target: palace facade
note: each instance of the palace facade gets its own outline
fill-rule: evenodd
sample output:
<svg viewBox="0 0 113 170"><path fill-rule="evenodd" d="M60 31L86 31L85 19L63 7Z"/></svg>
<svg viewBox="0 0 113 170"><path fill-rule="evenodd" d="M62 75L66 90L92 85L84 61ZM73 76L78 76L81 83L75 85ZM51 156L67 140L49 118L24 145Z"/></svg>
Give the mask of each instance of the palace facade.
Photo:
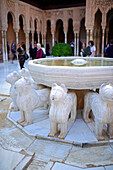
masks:
<svg viewBox="0 0 113 170"><path fill-rule="evenodd" d="M107 42L113 39L113 0L86 0L86 6L79 6L67 8L53 9L44 10L24 2L17 0L0 0L0 49L1 53L0 56L0 60L4 61L8 61L7 48L7 42L11 46L13 40L17 44L25 41L26 47L26 51L29 52L29 45L31 41L33 46L35 41L45 45L44 46L48 43L50 47L50 52L56 41L57 42L62 42L69 43L73 40L75 42L74 55L77 56L79 55L79 46L80 42L88 44L88 40L93 40L96 47L96 56L104 56L104 48Z"/></svg>

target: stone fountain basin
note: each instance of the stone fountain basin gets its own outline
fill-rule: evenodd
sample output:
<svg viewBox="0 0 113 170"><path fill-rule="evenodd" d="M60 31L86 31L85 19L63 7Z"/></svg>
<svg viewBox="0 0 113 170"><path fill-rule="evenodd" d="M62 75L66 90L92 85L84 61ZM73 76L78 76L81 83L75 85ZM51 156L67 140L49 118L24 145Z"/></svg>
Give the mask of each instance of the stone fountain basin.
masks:
<svg viewBox="0 0 113 170"><path fill-rule="evenodd" d="M109 58L95 57L88 58L90 57L57 57L55 58L49 58L34 60L29 61L28 66L29 71L32 77L37 84L42 84L51 87L53 83L61 84L64 83L67 88L70 89L96 89L100 87L103 83L113 82L113 65L109 66L101 66L103 65L97 66L84 66L80 67L62 66L54 66L42 65L41 62L44 61L66 60L75 59L98 60L104 61L113 61L113 59ZM38 64L35 63L38 61Z"/></svg>

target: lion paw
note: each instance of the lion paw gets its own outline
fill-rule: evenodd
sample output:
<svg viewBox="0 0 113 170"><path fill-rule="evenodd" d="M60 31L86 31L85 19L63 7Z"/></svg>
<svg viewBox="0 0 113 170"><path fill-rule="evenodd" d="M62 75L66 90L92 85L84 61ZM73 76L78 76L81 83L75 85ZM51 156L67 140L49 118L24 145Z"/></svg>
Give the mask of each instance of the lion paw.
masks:
<svg viewBox="0 0 113 170"><path fill-rule="evenodd" d="M25 120L21 119L16 122L20 123L25 122L23 121Z"/></svg>
<svg viewBox="0 0 113 170"><path fill-rule="evenodd" d="M66 135L64 134L60 134L58 137L58 138L63 139L64 139Z"/></svg>

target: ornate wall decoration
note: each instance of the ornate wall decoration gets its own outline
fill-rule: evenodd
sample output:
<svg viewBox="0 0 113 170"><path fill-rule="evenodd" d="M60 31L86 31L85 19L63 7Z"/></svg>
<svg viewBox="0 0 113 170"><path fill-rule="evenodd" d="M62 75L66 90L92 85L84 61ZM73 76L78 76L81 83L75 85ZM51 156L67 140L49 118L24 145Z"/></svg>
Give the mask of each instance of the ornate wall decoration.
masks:
<svg viewBox="0 0 113 170"><path fill-rule="evenodd" d="M68 13L69 18L73 18L73 11L71 10L69 10Z"/></svg>
<svg viewBox="0 0 113 170"><path fill-rule="evenodd" d="M63 11L56 11L55 13L55 17L58 18L62 18L63 20Z"/></svg>
<svg viewBox="0 0 113 170"><path fill-rule="evenodd" d="M19 5L19 13L24 14L22 15L26 16L26 7L20 4Z"/></svg>
<svg viewBox="0 0 113 170"><path fill-rule="evenodd" d="M7 0L6 2L8 12L10 8L10 11L15 12L15 2L12 0Z"/></svg>
<svg viewBox="0 0 113 170"><path fill-rule="evenodd" d="M80 17L81 19L85 17L85 9L80 9Z"/></svg>
<svg viewBox="0 0 113 170"><path fill-rule="evenodd" d="M95 3L95 7L101 7L105 12L106 9L112 5L113 5L113 0L96 0Z"/></svg>

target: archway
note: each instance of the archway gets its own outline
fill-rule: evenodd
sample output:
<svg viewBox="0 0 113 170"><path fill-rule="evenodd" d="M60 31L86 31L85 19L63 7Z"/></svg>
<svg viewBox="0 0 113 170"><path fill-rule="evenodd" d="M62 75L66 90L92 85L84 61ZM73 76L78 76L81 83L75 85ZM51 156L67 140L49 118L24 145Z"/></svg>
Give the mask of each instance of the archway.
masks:
<svg viewBox="0 0 113 170"><path fill-rule="evenodd" d="M73 20L70 18L68 21L68 28L67 39L67 43L71 44L69 43L72 41L74 41L74 37L73 26Z"/></svg>
<svg viewBox="0 0 113 170"><path fill-rule="evenodd" d="M94 43L96 47L96 54L97 56L101 56L101 52L102 42L102 30L101 26L102 18L102 14L100 10L98 8L98 10L95 15L95 22L94 26L95 24L94 31Z"/></svg>
<svg viewBox="0 0 113 170"><path fill-rule="evenodd" d="M57 19L56 26L55 37L55 41L58 42L64 42L64 37L65 39L63 28L63 22L60 18L58 21Z"/></svg>
<svg viewBox="0 0 113 170"><path fill-rule="evenodd" d="M23 15L20 15L19 18L19 27L20 25L19 34L19 43L25 43L25 37L24 28Z"/></svg>
<svg viewBox="0 0 113 170"><path fill-rule="evenodd" d="M106 39L106 42L109 42L112 38L113 40L113 8L110 10L109 11L107 14L107 27L108 33L106 30L106 38L107 36L109 37L107 38ZM107 34L108 34L109 35L107 35Z"/></svg>
<svg viewBox="0 0 113 170"><path fill-rule="evenodd" d="M47 29L46 40L47 44L46 42L47 46L46 44L47 47L45 48L47 48L46 52L48 56L52 49L52 40L51 27L51 21L49 19L47 22ZM50 51L49 52L49 50L50 50Z"/></svg>
<svg viewBox="0 0 113 170"><path fill-rule="evenodd" d="M13 41L16 41L16 38L15 33L13 27L13 16L11 15L13 15L10 11L7 15L7 21L8 25L7 34L7 41L11 49L11 45Z"/></svg>

